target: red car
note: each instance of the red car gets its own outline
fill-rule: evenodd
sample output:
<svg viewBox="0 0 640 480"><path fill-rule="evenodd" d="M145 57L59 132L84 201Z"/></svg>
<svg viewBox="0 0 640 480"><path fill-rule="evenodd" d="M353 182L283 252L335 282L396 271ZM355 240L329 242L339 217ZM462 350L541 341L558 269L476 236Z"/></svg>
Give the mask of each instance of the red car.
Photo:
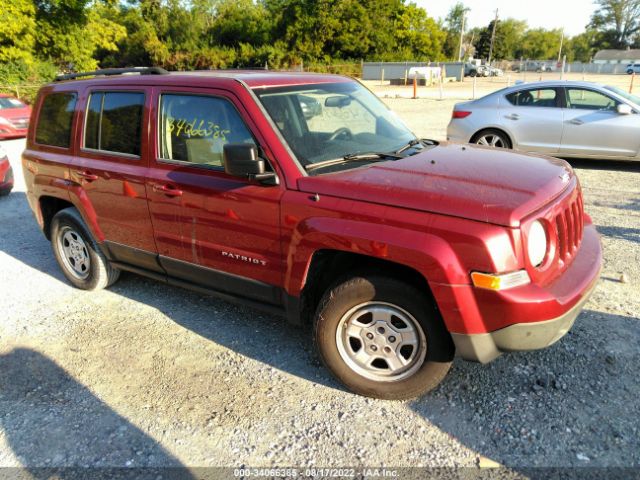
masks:
<svg viewBox="0 0 640 480"><path fill-rule="evenodd" d="M14 184L13 171L6 153L0 144L0 196L4 196L8 195L11 191Z"/></svg>
<svg viewBox="0 0 640 480"><path fill-rule="evenodd" d="M235 71L172 73L150 68L102 71L64 76L40 90L22 161L29 203L68 281L87 291L110 286L123 270L145 275L173 286L194 289L285 316L290 322L311 325L320 357L335 376L350 389L361 394L392 399L415 397L435 387L447 374L455 353L469 360L488 362L504 352L545 348L567 333L598 280L602 259L599 236L584 208L579 181L567 162L503 150L419 140L370 91L352 79L331 75Z"/></svg>
<svg viewBox="0 0 640 480"><path fill-rule="evenodd" d="M31 107L19 100L7 94L0 93L0 140L11 138L25 137L27 134L31 112Z"/></svg>

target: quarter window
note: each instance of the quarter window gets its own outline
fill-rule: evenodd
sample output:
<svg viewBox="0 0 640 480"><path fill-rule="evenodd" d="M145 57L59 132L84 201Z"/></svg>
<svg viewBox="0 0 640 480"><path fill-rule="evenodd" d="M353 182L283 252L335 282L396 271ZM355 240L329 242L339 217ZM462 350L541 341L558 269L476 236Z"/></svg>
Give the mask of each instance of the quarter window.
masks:
<svg viewBox="0 0 640 480"><path fill-rule="evenodd" d="M615 110L619 102L608 96L592 90L582 89L577 89L567 88L567 107L573 109L596 110Z"/></svg>
<svg viewBox="0 0 640 480"><path fill-rule="evenodd" d="M519 91L506 95L507 100L514 106L529 107L557 107L557 93L556 89L550 88L544 89L532 89Z"/></svg>
<svg viewBox="0 0 640 480"><path fill-rule="evenodd" d="M71 141L71 131L74 111L76 103L77 97L76 93L53 93L46 96L43 101L40 109L35 138L36 143L58 147L69 148Z"/></svg>
<svg viewBox="0 0 640 480"><path fill-rule="evenodd" d="M228 143L242 143L255 144L253 137L233 105L227 100L215 97L179 94L163 94L160 101L159 140L160 155L162 159L181 161L221 168L223 164L223 146Z"/></svg>
<svg viewBox="0 0 640 480"><path fill-rule="evenodd" d="M130 92L93 92L90 97L87 110L85 129L84 147L92 149L140 156L140 151L143 109L144 105L144 93Z"/></svg>

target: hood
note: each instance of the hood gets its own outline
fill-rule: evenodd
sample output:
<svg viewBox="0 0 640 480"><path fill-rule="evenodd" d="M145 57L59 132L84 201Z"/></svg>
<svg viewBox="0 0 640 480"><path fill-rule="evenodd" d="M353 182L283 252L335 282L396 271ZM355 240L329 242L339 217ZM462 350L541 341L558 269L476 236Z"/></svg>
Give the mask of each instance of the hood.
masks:
<svg viewBox="0 0 640 480"><path fill-rule="evenodd" d="M549 202L569 186L575 184L573 170L564 160L519 153L513 151L475 146L443 143L438 146L400 160L374 163L362 168L356 168L340 172L310 177L303 177L298 180L298 188L303 191L454 216L511 227L519 226L520 220Z"/></svg>
<svg viewBox="0 0 640 480"><path fill-rule="evenodd" d="M0 116L10 120L18 118L26 118L30 117L31 113L31 109L30 105L25 107L17 108L6 108L0 109Z"/></svg>

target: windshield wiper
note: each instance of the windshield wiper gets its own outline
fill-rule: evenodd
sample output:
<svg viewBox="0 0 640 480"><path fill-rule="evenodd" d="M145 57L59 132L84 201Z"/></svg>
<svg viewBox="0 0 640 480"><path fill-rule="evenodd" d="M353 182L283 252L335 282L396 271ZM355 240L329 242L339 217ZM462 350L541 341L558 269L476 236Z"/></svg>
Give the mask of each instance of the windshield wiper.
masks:
<svg viewBox="0 0 640 480"><path fill-rule="evenodd" d="M340 158L332 159L310 164L304 167L306 171L312 171L317 169L340 164L359 161L383 161L389 159L398 160L396 159L404 158L395 152L390 153L386 152L369 152L365 153L358 153L348 154Z"/></svg>
<svg viewBox="0 0 640 480"><path fill-rule="evenodd" d="M437 145L436 141L428 139L413 139L399 149L394 152L394 154L400 154L407 150L416 146L421 145L424 147Z"/></svg>

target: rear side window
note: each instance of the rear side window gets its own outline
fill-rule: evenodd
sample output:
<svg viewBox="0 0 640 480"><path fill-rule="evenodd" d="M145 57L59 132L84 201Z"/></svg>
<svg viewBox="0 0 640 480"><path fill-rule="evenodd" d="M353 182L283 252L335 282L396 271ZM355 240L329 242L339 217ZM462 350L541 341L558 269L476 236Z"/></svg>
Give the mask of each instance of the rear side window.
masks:
<svg viewBox="0 0 640 480"><path fill-rule="evenodd" d="M519 91L506 95L507 100L514 106L543 107L556 107L557 105L556 101L557 95L556 89L550 88L544 89L535 89Z"/></svg>
<svg viewBox="0 0 640 480"><path fill-rule="evenodd" d="M162 159L175 160L214 167L223 167L223 146L228 143L255 143L252 135L235 108L229 101L222 98L205 96L170 94L162 94L160 102L159 133L160 155Z"/></svg>
<svg viewBox="0 0 640 480"><path fill-rule="evenodd" d="M59 147L69 148L71 141L71 131L73 116L77 98L76 93L70 92L63 93L53 93L46 96L43 101L39 114L35 137L35 143Z"/></svg>
<svg viewBox="0 0 640 480"><path fill-rule="evenodd" d="M143 109L144 105L144 92L93 92L90 97L87 109L85 127L84 148L140 156L140 151Z"/></svg>

